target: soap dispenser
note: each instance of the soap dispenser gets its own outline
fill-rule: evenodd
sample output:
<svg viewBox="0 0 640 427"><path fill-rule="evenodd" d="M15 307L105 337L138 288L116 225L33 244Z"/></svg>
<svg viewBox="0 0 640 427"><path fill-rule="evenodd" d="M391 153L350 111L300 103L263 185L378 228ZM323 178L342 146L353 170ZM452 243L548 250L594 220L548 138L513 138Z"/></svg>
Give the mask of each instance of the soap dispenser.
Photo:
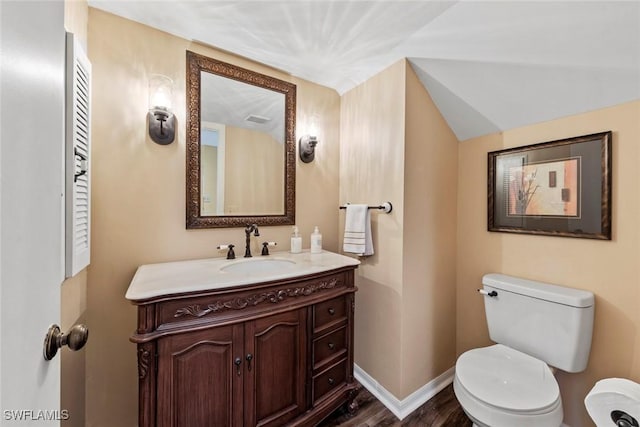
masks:
<svg viewBox="0 0 640 427"><path fill-rule="evenodd" d="M291 247L290 252L293 253L301 253L302 251L302 238L299 234L298 226L294 226L293 228L293 232L291 238Z"/></svg>
<svg viewBox="0 0 640 427"><path fill-rule="evenodd" d="M311 242L311 246L310 251L312 254L321 253L322 251L322 236L320 232L319 231L318 226L315 226L313 233L312 233L310 238Z"/></svg>

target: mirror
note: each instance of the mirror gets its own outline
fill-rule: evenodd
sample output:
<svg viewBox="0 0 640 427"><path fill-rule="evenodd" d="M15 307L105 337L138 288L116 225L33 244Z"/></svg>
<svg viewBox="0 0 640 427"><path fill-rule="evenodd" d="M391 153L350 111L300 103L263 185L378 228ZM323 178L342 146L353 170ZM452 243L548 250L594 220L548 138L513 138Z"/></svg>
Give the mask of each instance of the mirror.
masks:
<svg viewBox="0 0 640 427"><path fill-rule="evenodd" d="M294 139L296 88L294 84L187 51L187 213L186 228L242 227L249 223L261 225L290 225L295 223L295 143Z"/></svg>

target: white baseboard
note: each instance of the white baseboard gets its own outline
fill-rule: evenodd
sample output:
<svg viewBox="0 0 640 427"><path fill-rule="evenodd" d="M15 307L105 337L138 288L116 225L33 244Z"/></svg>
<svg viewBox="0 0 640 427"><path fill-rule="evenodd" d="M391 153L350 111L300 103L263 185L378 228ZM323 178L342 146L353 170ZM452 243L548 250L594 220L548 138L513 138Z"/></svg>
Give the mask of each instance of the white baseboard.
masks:
<svg viewBox="0 0 640 427"><path fill-rule="evenodd" d="M354 376L359 382L363 386L373 395L399 419L402 420L434 396L444 388L453 382L454 374L454 367L449 369L402 400L398 399L381 385L376 380L363 370L356 364L354 364Z"/></svg>

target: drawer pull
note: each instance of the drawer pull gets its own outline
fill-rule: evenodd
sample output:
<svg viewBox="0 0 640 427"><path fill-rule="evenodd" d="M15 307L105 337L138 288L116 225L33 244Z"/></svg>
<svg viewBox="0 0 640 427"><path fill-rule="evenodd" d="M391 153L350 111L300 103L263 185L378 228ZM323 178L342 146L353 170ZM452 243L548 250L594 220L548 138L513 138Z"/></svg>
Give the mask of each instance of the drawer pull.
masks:
<svg viewBox="0 0 640 427"><path fill-rule="evenodd" d="M240 357L236 357L235 361L234 359L234 364L236 365L237 371L237 375L240 376L241 374L240 366L242 362L241 358Z"/></svg>
<svg viewBox="0 0 640 427"><path fill-rule="evenodd" d="M251 362L253 358L253 356L250 352L248 355L247 353L246 359L248 363L248 371L251 371Z"/></svg>
<svg viewBox="0 0 640 427"><path fill-rule="evenodd" d="M335 348L335 344L331 342L328 343L328 348L332 350L336 349Z"/></svg>
<svg viewBox="0 0 640 427"><path fill-rule="evenodd" d="M335 309L331 307L328 309L328 313L331 315L334 315L335 313Z"/></svg>
<svg viewBox="0 0 640 427"><path fill-rule="evenodd" d="M335 382L336 381L332 378L329 378L328 381L329 385L333 386Z"/></svg>

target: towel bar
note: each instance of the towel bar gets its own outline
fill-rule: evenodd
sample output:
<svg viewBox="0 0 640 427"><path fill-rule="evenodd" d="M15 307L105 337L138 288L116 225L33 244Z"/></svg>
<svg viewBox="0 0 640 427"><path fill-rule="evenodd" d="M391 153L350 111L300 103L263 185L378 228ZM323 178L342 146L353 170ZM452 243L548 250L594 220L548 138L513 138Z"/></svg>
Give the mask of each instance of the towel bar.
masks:
<svg viewBox="0 0 640 427"><path fill-rule="evenodd" d="M384 212L388 214L392 211L393 207L391 203L392 202L385 202L378 206L368 206L368 209L373 209L384 210ZM346 209L347 205L344 206L339 206L339 209ZM346 204L348 205L349 203Z"/></svg>

